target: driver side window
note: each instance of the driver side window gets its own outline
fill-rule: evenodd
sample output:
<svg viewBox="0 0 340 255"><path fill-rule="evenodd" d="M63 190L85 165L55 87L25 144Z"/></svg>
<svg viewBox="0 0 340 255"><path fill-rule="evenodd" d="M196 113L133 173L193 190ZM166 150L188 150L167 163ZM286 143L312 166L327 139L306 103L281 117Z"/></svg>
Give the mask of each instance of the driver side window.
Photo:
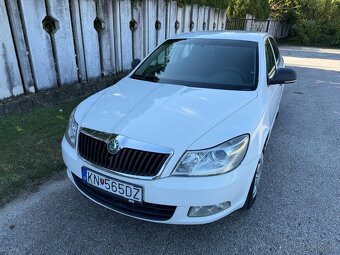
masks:
<svg viewBox="0 0 340 255"><path fill-rule="evenodd" d="M273 51L269 41L269 39L267 39L265 43L266 62L266 66L267 74L269 77L272 76L275 71L275 60Z"/></svg>

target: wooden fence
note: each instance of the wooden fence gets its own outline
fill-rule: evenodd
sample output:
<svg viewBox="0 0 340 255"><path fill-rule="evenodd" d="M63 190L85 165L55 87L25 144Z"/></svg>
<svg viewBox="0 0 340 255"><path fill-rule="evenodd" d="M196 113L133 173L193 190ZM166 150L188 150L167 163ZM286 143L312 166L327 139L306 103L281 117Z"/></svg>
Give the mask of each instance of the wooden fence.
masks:
<svg viewBox="0 0 340 255"><path fill-rule="evenodd" d="M0 0L0 99L27 93L33 93L40 90L93 80L109 75L128 70L131 62L135 58L143 58L158 45L173 34L201 30L217 30L226 29L227 19L224 11L204 6L191 5L177 6L176 1L154 0L55 0Z"/></svg>

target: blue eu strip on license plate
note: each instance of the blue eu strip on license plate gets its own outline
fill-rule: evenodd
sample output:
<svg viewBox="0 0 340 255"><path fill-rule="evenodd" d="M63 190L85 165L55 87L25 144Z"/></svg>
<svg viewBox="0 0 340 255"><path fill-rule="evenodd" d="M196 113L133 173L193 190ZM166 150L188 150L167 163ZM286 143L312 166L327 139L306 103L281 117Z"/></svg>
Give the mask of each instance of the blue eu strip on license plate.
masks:
<svg viewBox="0 0 340 255"><path fill-rule="evenodd" d="M142 187L115 179L109 177L98 173L86 167L82 167L82 180L87 183L101 189L120 197L124 198L132 202L142 202L143 195L143 191Z"/></svg>

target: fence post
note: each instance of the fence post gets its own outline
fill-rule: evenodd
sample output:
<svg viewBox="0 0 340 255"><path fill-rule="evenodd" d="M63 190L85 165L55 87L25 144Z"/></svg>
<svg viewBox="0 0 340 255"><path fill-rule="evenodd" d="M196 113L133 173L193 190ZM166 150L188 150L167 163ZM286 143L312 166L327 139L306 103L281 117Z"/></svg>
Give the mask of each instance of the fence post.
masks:
<svg viewBox="0 0 340 255"><path fill-rule="evenodd" d="M266 30L267 34L269 32L270 20L267 20L267 25Z"/></svg>

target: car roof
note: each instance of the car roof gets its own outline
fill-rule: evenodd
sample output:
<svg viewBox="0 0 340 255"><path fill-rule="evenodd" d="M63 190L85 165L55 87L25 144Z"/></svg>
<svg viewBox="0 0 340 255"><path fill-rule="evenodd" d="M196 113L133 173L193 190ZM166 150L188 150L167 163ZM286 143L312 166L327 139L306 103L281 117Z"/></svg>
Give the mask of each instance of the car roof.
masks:
<svg viewBox="0 0 340 255"><path fill-rule="evenodd" d="M195 32L185 33L173 35L170 39L187 39L191 38L206 39L221 39L238 40L247 41L262 42L264 37L265 37L270 34L266 33L257 32L249 31L204 31L200 32Z"/></svg>

